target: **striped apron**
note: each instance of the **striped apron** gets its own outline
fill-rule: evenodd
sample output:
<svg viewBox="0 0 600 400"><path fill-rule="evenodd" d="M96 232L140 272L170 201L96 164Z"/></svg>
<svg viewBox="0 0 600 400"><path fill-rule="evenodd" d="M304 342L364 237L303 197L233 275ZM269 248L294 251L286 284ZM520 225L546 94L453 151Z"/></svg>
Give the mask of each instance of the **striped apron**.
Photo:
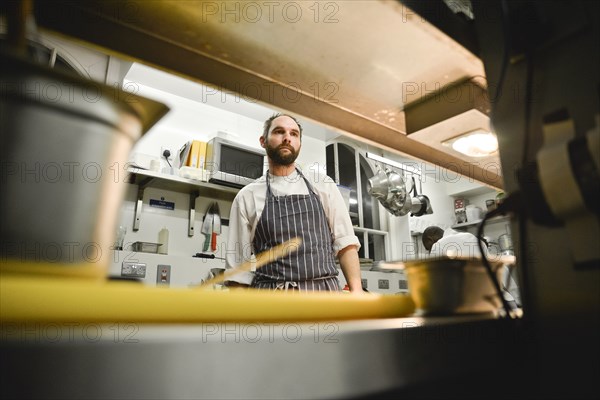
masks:
<svg viewBox="0 0 600 400"><path fill-rule="evenodd" d="M305 195L298 195L274 196L271 190L268 172L266 177L267 191L265 205L256 228L253 244L253 248L256 254L260 253L295 237L302 238L302 244L298 250L285 257L268 264L257 270L251 286L255 288L277 290L335 291L340 290L337 277L338 273L333 254L333 239L325 213L319 197L301 172L296 169L307 186L309 194Z"/></svg>

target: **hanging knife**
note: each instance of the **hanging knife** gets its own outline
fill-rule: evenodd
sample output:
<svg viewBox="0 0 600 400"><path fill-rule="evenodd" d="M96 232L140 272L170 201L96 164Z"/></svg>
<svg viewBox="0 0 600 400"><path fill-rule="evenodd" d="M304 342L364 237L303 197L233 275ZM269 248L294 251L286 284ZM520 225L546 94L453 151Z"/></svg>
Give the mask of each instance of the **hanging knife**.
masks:
<svg viewBox="0 0 600 400"><path fill-rule="evenodd" d="M213 223L212 232L211 249L213 252L217 250L217 235L221 234L221 222L219 206L217 202L214 202L212 210L213 212Z"/></svg>
<svg viewBox="0 0 600 400"><path fill-rule="evenodd" d="M203 246L203 252L208 251L211 240L211 235L213 230L214 208L213 209L214 203L209 206L206 212L201 228L201 233L204 235L205 239Z"/></svg>

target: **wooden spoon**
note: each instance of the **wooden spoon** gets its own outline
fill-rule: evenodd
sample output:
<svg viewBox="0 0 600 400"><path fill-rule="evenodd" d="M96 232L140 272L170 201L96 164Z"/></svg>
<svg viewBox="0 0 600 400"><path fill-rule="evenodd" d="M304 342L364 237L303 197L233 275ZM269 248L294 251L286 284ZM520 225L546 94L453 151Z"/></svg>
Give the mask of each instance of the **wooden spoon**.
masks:
<svg viewBox="0 0 600 400"><path fill-rule="evenodd" d="M302 238L296 237L261 253L256 256L256 262L255 267L257 269L276 260L288 255L293 252L297 251L302 243ZM250 271L252 267L252 262L248 261L235 268L229 269L223 273L206 281L199 286L199 288L206 288L215 284L221 283L230 277L244 271Z"/></svg>

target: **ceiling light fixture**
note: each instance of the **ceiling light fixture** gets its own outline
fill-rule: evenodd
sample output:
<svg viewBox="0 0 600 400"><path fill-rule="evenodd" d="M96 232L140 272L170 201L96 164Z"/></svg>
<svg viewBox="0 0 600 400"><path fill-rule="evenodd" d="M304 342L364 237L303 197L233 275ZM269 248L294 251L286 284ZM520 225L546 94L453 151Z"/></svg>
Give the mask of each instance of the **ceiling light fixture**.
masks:
<svg viewBox="0 0 600 400"><path fill-rule="evenodd" d="M407 163L402 163L395 161L389 159L375 154L373 153L367 152L365 156L369 159L383 163L399 169L411 174L421 176L421 171L416 167ZM412 164L417 164L413 162Z"/></svg>
<svg viewBox="0 0 600 400"><path fill-rule="evenodd" d="M472 131L442 142L442 145L447 146L458 152L471 157L485 157L494 154L498 149L498 143L496 135L490 132L480 129Z"/></svg>

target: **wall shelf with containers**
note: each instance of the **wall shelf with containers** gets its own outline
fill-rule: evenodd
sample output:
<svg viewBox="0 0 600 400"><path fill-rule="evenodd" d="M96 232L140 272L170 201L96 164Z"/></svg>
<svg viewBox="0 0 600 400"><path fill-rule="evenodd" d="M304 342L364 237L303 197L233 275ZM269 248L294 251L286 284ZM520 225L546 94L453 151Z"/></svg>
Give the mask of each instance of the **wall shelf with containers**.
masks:
<svg viewBox="0 0 600 400"><path fill-rule="evenodd" d="M212 183L170 175L148 170L144 170L136 168L129 168L127 182L131 184L138 185L138 191L134 214L134 218L133 231L139 230L140 221L143 201L143 197L145 188L149 187L189 194L190 198L189 203L189 213L188 236L194 236L195 201L198 196L229 201L233 201L236 195L239 191L239 188L230 187Z"/></svg>
<svg viewBox="0 0 600 400"><path fill-rule="evenodd" d="M481 219L475 221L462 223L453 225L451 229L466 229L470 227L476 226L480 224L482 220ZM494 217L486 221L486 224L491 224L503 222L507 222L511 219L507 216L497 216L499 217Z"/></svg>
<svg viewBox="0 0 600 400"><path fill-rule="evenodd" d="M502 196L502 192L484 187L475 187L474 183L469 186L465 184L461 185L457 185L459 190L452 188L453 192L454 210L456 221L451 227L453 230L477 234L479 226L488 211L495 208L498 201ZM487 220L484 228L483 235L488 244L488 250L492 253L499 254L504 250L500 244L502 237L510 237L512 233L511 224L511 218L508 216L497 216Z"/></svg>

